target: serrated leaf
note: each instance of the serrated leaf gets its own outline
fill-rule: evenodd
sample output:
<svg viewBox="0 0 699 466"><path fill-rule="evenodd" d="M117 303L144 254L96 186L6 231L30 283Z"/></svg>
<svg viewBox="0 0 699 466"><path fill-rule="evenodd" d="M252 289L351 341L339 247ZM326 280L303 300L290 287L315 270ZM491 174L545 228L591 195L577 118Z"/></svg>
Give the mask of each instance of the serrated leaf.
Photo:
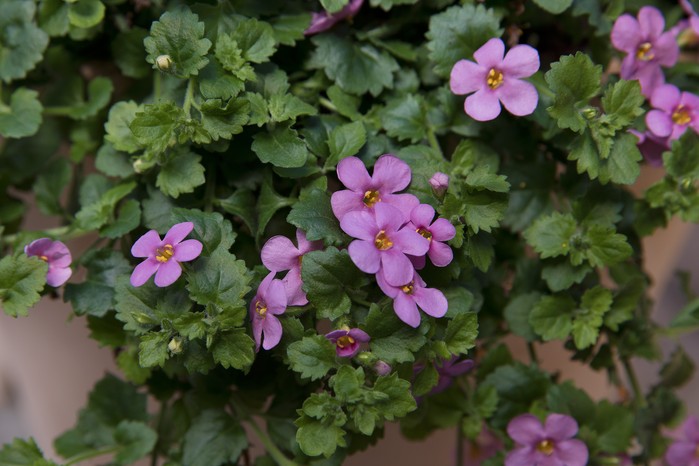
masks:
<svg viewBox="0 0 699 466"><path fill-rule="evenodd" d="M315 456L324 455L327 459L335 452L337 448L347 446L344 438L345 432L341 427L334 425L326 425L326 423L313 419L307 416L303 416L295 421L297 427L296 438L300 448L307 456Z"/></svg>
<svg viewBox="0 0 699 466"><path fill-rule="evenodd" d="M270 132L262 132L258 133L253 137L254 141L251 147L261 161L278 167L291 168L300 167L305 164L308 156L308 150L305 143L298 135L297 131L287 126L279 126Z"/></svg>
<svg viewBox="0 0 699 466"><path fill-rule="evenodd" d="M268 61L268 59L276 50L276 42L274 36L274 32L270 24L253 18L251 18L238 22L236 29L231 33L231 37L242 51L242 55L245 60L255 63L262 63Z"/></svg>
<svg viewBox="0 0 699 466"><path fill-rule="evenodd" d="M528 243L544 258L556 257L562 255L567 255L570 250L570 240L576 230L577 226L575 219L569 214L562 214L557 211L552 214L538 218L524 233Z"/></svg>
<svg viewBox="0 0 699 466"><path fill-rule="evenodd" d="M24 88L19 88L11 95L9 106L5 105L0 101L0 135L9 138L20 138L35 135L41 124L43 107L38 99L38 92Z"/></svg>
<svg viewBox="0 0 699 466"><path fill-rule="evenodd" d="M43 455L41 451L33 438L26 440L16 438L10 443L6 443L0 451L0 464L7 466L34 466L36 462L43 459ZM44 466L41 462L38 466Z"/></svg>
<svg viewBox="0 0 699 466"><path fill-rule="evenodd" d="M114 57L114 61L124 75L133 78L144 78L150 75L151 70L146 61L146 55L143 44L143 40L148 36L148 30L138 27L131 27L133 28L121 32L117 35L112 43L112 53Z"/></svg>
<svg viewBox="0 0 699 466"><path fill-rule="evenodd" d="M452 354L457 355L465 354L475 346L476 339L478 335L478 321L477 314L473 313L460 314L453 318L447 325L444 341Z"/></svg>
<svg viewBox="0 0 699 466"><path fill-rule="evenodd" d="M171 103L145 105L142 111L137 112L135 117L128 126L141 147L146 147L155 154L161 153L170 147L174 146L177 142L177 131L185 118L183 109Z"/></svg>
<svg viewBox="0 0 699 466"><path fill-rule="evenodd" d="M546 282L548 287L554 292L559 292L568 289L575 283L581 283L584 279L592 270L586 263L578 266L573 266L569 261L565 260L552 265L546 265L542 271L542 277Z"/></svg>
<svg viewBox="0 0 699 466"><path fill-rule="evenodd" d="M87 99L82 94L82 90L77 101L68 106L62 108L61 114L77 120L84 120L96 115L109 104L114 87L111 79L104 77L97 77L89 81L87 88Z"/></svg>
<svg viewBox="0 0 699 466"><path fill-rule="evenodd" d="M158 434L144 423L140 422L124 420L116 428L114 432L114 439L121 448L117 453L114 458L117 463L125 465L130 464L147 455L152 451L158 438Z"/></svg>
<svg viewBox="0 0 699 466"><path fill-rule="evenodd" d="M581 310L575 316L572 328L572 333L576 347L579 349L584 349L594 344L597 340L599 334L599 330L603 323L603 316L610 308L612 301L612 295L610 290L598 286L589 289L584 293L581 301Z"/></svg>
<svg viewBox="0 0 699 466"><path fill-rule="evenodd" d="M335 345L322 335L316 335L314 336L306 336L301 340L290 344L287 350L291 368L305 378L309 378L315 380L322 378L331 369L336 366L335 357Z"/></svg>
<svg viewBox="0 0 699 466"><path fill-rule="evenodd" d="M602 267L615 264L624 260L632 255L633 250L625 235L617 233L614 228L608 228L597 225L593 225L587 232L585 237L589 245L588 249L585 251L587 259L592 267Z"/></svg>
<svg viewBox="0 0 699 466"><path fill-rule="evenodd" d="M48 269L47 263L36 257L29 257L23 254L16 257L6 256L0 260L0 305L6 314L13 317L28 315L28 309L38 302L40 298L39 292L43 289L46 282L46 276Z"/></svg>
<svg viewBox="0 0 699 466"><path fill-rule="evenodd" d="M83 206L80 211L76 214L76 219L79 225L84 229L89 230L99 228L104 225L109 221L118 202L132 192L136 186L135 182L120 184L106 191L95 201Z"/></svg>
<svg viewBox="0 0 699 466"><path fill-rule="evenodd" d="M602 98L602 105L605 111L612 120L614 129L621 129L633 123L635 119L644 113L643 106L645 99L641 92L639 81L635 80L631 81L621 80L607 87Z"/></svg>
<svg viewBox="0 0 699 466"><path fill-rule="evenodd" d="M235 420L222 410L205 410L195 418L184 436L182 466L218 466L229 463L235 463L243 451L248 445L247 437L239 421Z"/></svg>
<svg viewBox="0 0 699 466"><path fill-rule="evenodd" d="M411 362L415 360L415 353L425 345L426 339L418 330L410 328L405 328L404 323L402 328L394 333L388 335L375 338L373 333L369 334L373 336L370 344L372 352L380 359L390 364L407 362Z"/></svg>
<svg viewBox="0 0 699 466"><path fill-rule="evenodd" d="M529 322L529 316L541 297L536 291L516 296L508 303L503 312L506 321L511 332L524 338L530 342L536 340L537 335Z"/></svg>
<svg viewBox="0 0 699 466"><path fill-rule="evenodd" d="M328 140L328 145L330 154L326 162L326 166L335 166L341 160L347 157L356 155L366 142L366 131L364 125L360 120L355 122L337 126L331 130Z"/></svg>
<svg viewBox="0 0 699 466"><path fill-rule="evenodd" d="M243 99L230 99L228 103L224 106L219 98L205 101L201 106L202 116L201 122L204 130L209 133L210 137L215 141L221 139L231 139L234 135L243 132L243 125L247 123L249 119L249 112L250 106L249 102Z"/></svg>
<svg viewBox="0 0 699 466"><path fill-rule="evenodd" d="M554 296L543 296L533 308L529 317L529 322L533 330L546 341L554 339L565 339L571 334L573 313L577 305L570 296L564 295L556 295Z"/></svg>
<svg viewBox="0 0 699 466"><path fill-rule="evenodd" d="M64 212L61 203L61 195L71 180L72 176L71 164L65 158L58 158L49 164L44 172L39 175L34 183L33 190L36 196L36 201L39 208L45 215L60 215Z"/></svg>
<svg viewBox="0 0 699 466"><path fill-rule="evenodd" d="M327 192L318 188L311 189L302 191L298 201L293 206L287 217L288 222L306 232L306 236L309 241L322 240L327 244L332 245L339 245L346 241L346 236L339 227L339 222L333 213L330 202L330 197Z"/></svg>
<svg viewBox="0 0 699 466"><path fill-rule="evenodd" d="M238 324L240 325L245 315L245 303L244 296L250 289L249 285L251 277L243 261L237 260L235 256L224 249L220 248L207 257L201 257L189 267L186 273L188 283L187 287L193 300L202 305L206 306L211 315L226 313L240 314Z"/></svg>
<svg viewBox="0 0 699 466"><path fill-rule="evenodd" d="M206 181L204 174L205 170L200 162L202 157L186 150L182 150L177 153L170 156L160 168L160 171L156 180L156 186L165 194L174 198L178 198L180 194L193 192L195 188L201 185Z"/></svg>
<svg viewBox="0 0 699 466"><path fill-rule="evenodd" d="M265 177L259 196L257 200L256 208L258 216L258 228L257 235L260 236L264 234L267 225L277 211L283 208L294 204L293 200L280 195L275 191L270 177Z"/></svg>
<svg viewBox="0 0 699 466"><path fill-rule="evenodd" d="M104 126L106 133L105 140L109 141L116 150L126 152L131 154L139 151L141 147L134 134L129 127L135 118L137 113L143 111L143 107L133 101L123 101L115 104L110 108L108 119Z"/></svg>
<svg viewBox="0 0 699 466"><path fill-rule="evenodd" d="M247 371L254 361L255 353L254 349L255 343L246 333L244 329L238 328L220 334L216 342L211 349L213 357L215 362L220 364L225 368L232 368Z"/></svg>
<svg viewBox="0 0 699 466"><path fill-rule="evenodd" d="M132 267L120 252L109 250L100 250L93 255L84 264L88 271L86 280L79 284L66 284L63 300L71 302L74 312L78 315L86 314L102 318L109 310L114 309L115 303L114 295L117 277L131 273Z"/></svg>
<svg viewBox="0 0 699 466"><path fill-rule="evenodd" d="M7 82L25 77L28 71L32 70L41 59L49 41L48 35L36 26L34 19L36 8L36 2L21 0L5 0L2 6L2 14L0 18L0 80Z"/></svg>
<svg viewBox="0 0 699 466"><path fill-rule="evenodd" d="M142 336L139 346L139 366L146 368L157 366L162 366L169 356L168 349L168 344L170 340L170 335L166 332L151 332Z"/></svg>
<svg viewBox="0 0 699 466"><path fill-rule="evenodd" d="M215 47L215 56L223 68L232 74L241 81L253 81L256 79L255 72L251 65L247 62L243 56L243 52L236 41L228 34L223 34L217 39Z"/></svg>
<svg viewBox="0 0 699 466"><path fill-rule="evenodd" d="M426 115L425 106L423 99L412 94L408 94L389 101L381 113L381 123L387 134L400 140L409 140L413 143L418 142L426 137L428 124Z"/></svg>

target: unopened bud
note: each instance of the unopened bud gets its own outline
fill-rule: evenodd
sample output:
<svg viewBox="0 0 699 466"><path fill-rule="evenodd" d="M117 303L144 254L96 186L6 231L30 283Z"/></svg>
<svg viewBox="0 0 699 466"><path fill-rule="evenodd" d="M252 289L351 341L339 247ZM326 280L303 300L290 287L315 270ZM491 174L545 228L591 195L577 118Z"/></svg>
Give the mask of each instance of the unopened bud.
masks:
<svg viewBox="0 0 699 466"><path fill-rule="evenodd" d="M381 360L380 360L375 363L374 367L374 371L380 376L385 376L391 373L392 369L392 367L387 363Z"/></svg>
<svg viewBox="0 0 699 466"><path fill-rule="evenodd" d="M168 71L170 68L173 62L170 56L168 55L161 55L156 58L155 63L158 69L162 71Z"/></svg>
<svg viewBox="0 0 699 466"><path fill-rule="evenodd" d="M173 337L168 344L168 348L171 353L174 354L178 354L182 352L183 348L183 346L182 341L180 337Z"/></svg>
<svg viewBox="0 0 699 466"><path fill-rule="evenodd" d="M434 194L439 200L443 199L446 192L448 188L449 182L449 176L441 172L437 172L430 178L429 183L432 188Z"/></svg>
<svg viewBox="0 0 699 466"><path fill-rule="evenodd" d="M586 119L590 120L594 119L597 115L598 113L596 108L592 107L588 107L582 110L583 115Z"/></svg>

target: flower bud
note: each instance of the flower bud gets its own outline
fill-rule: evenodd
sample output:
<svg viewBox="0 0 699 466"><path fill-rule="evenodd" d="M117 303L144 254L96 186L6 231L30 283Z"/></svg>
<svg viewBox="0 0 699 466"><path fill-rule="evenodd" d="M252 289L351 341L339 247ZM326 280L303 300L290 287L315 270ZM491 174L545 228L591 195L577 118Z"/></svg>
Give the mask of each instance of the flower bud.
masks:
<svg viewBox="0 0 699 466"><path fill-rule="evenodd" d="M170 68L173 62L170 56L168 55L161 55L156 58L155 63L157 68L162 71L168 71Z"/></svg>
<svg viewBox="0 0 699 466"><path fill-rule="evenodd" d="M385 376L391 373L392 369L392 367L387 363L381 360L380 360L375 363L374 367L374 371L380 376Z"/></svg>
<svg viewBox="0 0 699 466"><path fill-rule="evenodd" d="M173 337L168 344L168 348L171 353L174 354L179 354L182 352L183 348L182 339L179 337Z"/></svg>
<svg viewBox="0 0 699 466"><path fill-rule="evenodd" d="M590 107L588 107L584 109L583 108L582 113L583 115L586 119L591 120L597 117L598 112L596 108Z"/></svg>
<svg viewBox="0 0 699 466"><path fill-rule="evenodd" d="M441 172L437 172L430 178L429 183L432 188L434 194L439 200L443 199L446 192L448 188L449 182L449 176Z"/></svg>

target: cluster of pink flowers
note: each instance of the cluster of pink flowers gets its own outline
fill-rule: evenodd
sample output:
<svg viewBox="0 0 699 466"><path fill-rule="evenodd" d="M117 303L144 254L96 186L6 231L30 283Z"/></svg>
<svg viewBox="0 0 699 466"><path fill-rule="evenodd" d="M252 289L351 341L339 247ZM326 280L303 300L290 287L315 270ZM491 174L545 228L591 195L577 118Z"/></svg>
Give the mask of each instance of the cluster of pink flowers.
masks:
<svg viewBox="0 0 699 466"><path fill-rule="evenodd" d="M343 231L355 239L348 247L349 255L356 266L365 273L376 274L377 281L383 292L394 300L394 309L399 318L414 328L420 324L419 308L432 317L443 317L449 304L441 291L428 287L417 273L425 264L425 256L429 257L435 266L442 267L448 265L454 257L450 247L444 243L455 236L455 228L448 220L440 218L434 220L435 212L431 206L423 204L413 195L399 192L405 189L411 181L411 170L407 164L389 153L380 157L375 165L373 175L369 175L362 161L355 157L344 158L337 166L337 175L347 189L335 192L331 199L332 209Z"/></svg>
<svg viewBox="0 0 699 466"><path fill-rule="evenodd" d="M666 84L662 68L674 66L679 56L679 46L676 38L682 31L699 23L690 7L692 18L689 22L683 21L676 27L664 32L665 20L662 14L656 7L645 6L640 9L636 18L626 14L622 15L616 20L611 33L611 42L615 48L625 53L621 68L621 78L631 80L638 80L643 94L649 99L652 108L646 115L646 123L647 129L645 133L632 132L639 138L639 148L648 162L654 165L662 165L661 153L669 148L671 141L676 140L690 127L695 131L699 131L699 97L688 92L682 92L674 85Z"/></svg>

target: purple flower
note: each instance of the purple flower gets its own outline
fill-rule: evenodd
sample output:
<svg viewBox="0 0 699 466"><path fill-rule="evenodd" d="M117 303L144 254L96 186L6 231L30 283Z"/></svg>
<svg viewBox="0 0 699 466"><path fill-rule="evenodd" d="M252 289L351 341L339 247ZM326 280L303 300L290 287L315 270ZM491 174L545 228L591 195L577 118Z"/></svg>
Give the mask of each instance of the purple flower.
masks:
<svg viewBox="0 0 699 466"><path fill-rule="evenodd" d="M411 213L409 227L414 229L418 233L429 241L429 246L428 255L432 263L438 267L443 267L449 264L453 258L453 253L450 247L443 242L454 238L456 231L454 226L447 220L443 218L439 218L433 221L435 214L435 210L430 205L422 204L414 208ZM410 258L416 269L422 269L425 265L425 256Z"/></svg>
<svg viewBox="0 0 699 466"><path fill-rule="evenodd" d="M388 283L395 286L408 284L413 278L414 269L406 254L419 256L426 254L429 248L429 241L412 229L403 227L405 222L404 217L400 210L388 204L381 203L374 206L375 216L366 211L355 211L345 214L340 223L341 229L351 236L358 239L351 242L348 247L348 252L352 260L359 269L366 273L377 273L382 270L383 276Z"/></svg>
<svg viewBox="0 0 699 466"><path fill-rule="evenodd" d="M392 194L406 188L411 180L411 171L409 165L392 155L386 154L378 159L374 167L373 175L370 177L362 161L355 157L349 157L340 161L337 167L337 175L341 182L349 189L335 192L331 198L333 213L341 221L346 213L354 211L372 211L377 204L382 203L393 205L403 212L408 217L410 212L419 202L417 198L410 194Z"/></svg>
<svg viewBox="0 0 699 466"><path fill-rule="evenodd" d="M586 466L589 454L587 447L584 442L572 438L578 433L578 424L572 417L560 414L550 414L543 426L537 417L530 414L523 414L511 420L507 427L507 433L518 444L507 456L505 460L505 466Z"/></svg>
<svg viewBox="0 0 699 466"><path fill-rule="evenodd" d="M368 334L359 328L346 328L333 331L325 335L328 339L336 345L336 352L339 357L343 357L350 358L356 355L359 351L361 343L365 343L370 341L370 338Z"/></svg>
<svg viewBox="0 0 699 466"><path fill-rule="evenodd" d="M459 95L475 93L466 98L464 106L466 114L479 121L487 121L495 119L501 112L501 102L510 113L518 116L529 115L535 111L538 101L538 94L533 84L520 80L534 74L539 68L540 64L538 51L527 45L518 45L511 49L504 56L505 46L501 39L492 38L474 53L475 63L468 60L461 60L456 63L451 71L450 86L453 93Z"/></svg>
<svg viewBox="0 0 699 466"><path fill-rule="evenodd" d="M319 13L315 12L313 13L310 26L304 31L304 35L313 35L327 30L340 21L347 18L351 19L359 10L365 0L351 0L343 9L333 14L331 14L325 11Z"/></svg>
<svg viewBox="0 0 699 466"><path fill-rule="evenodd" d="M256 295L252 301L249 310L256 347L258 351L261 344L264 349L267 350L274 348L280 341L282 334L282 328L281 323L276 316L284 313L287 306L287 295L282 281L274 278L276 272L272 272L263 279L258 288Z"/></svg>
<svg viewBox="0 0 699 466"><path fill-rule="evenodd" d="M201 254L202 248L202 243L193 239L182 241L193 229L195 225L191 222L184 222L173 225L162 240L156 230L151 230L138 239L131 248L131 253L134 257L147 258L135 268L130 278L131 283L135 288L142 285L155 273L155 284L160 287L166 287L175 282L181 275L182 269L179 263L193 260Z"/></svg>
<svg viewBox="0 0 699 466"><path fill-rule="evenodd" d="M655 88L664 83L664 77L660 67L670 67L676 63L679 53L679 48L674 35L671 31L663 33L665 23L663 15L656 7L644 6L639 11L637 19L627 14L622 15L616 20L611 33L611 41L615 48L628 54L622 61L621 74L622 79L639 79L643 94L649 97Z"/></svg>
<svg viewBox="0 0 699 466"><path fill-rule="evenodd" d="M665 455L665 460L669 466L699 466L699 422L696 417L691 416L686 419L681 428L683 436L670 445Z"/></svg>
<svg viewBox="0 0 699 466"><path fill-rule="evenodd" d="M415 328L419 326L421 318L418 310L418 306L427 314L438 319L446 314L448 307L448 302L444 295L440 290L432 288L426 288L426 284L418 274L414 272L413 277L408 281L404 281L401 286L396 286L387 282L386 278L382 273L378 273L376 277L378 285L385 294L393 299L393 307L396 314L403 322Z"/></svg>
<svg viewBox="0 0 699 466"><path fill-rule="evenodd" d="M669 137L661 138L648 131L643 133L633 130L628 131L638 138L637 146L647 163L652 166L658 167L662 167L662 154L670 148Z"/></svg>
<svg viewBox="0 0 699 466"><path fill-rule="evenodd" d="M392 370L392 368L389 364L384 361L380 360L379 360L375 363L373 368L377 375L381 376L385 376L390 374Z"/></svg>
<svg viewBox="0 0 699 466"><path fill-rule="evenodd" d="M646 124L649 130L656 136L660 138L667 138L671 141L677 139L690 127L696 132L699 132L699 97L689 92L682 92L675 86L667 84L655 88L651 97L651 105L655 108L646 113Z"/></svg>
<svg viewBox="0 0 699 466"><path fill-rule="evenodd" d="M62 285L69 279L72 274L72 270L70 267L72 261L72 257L70 252L66 245L60 241L54 241L49 238L40 238L25 246L24 251L27 256L35 256L42 260L48 264L48 269L46 277L46 283L53 287L58 287Z"/></svg>
<svg viewBox="0 0 699 466"><path fill-rule="evenodd" d="M441 172L436 172L428 181L435 195L438 199L442 199L448 188L449 184L449 176Z"/></svg>
<svg viewBox="0 0 699 466"><path fill-rule="evenodd" d="M453 356L453 357L435 364L435 367L439 375L439 379L437 385L431 390L430 394L436 394L445 390L453 383L453 379L468 372L473 368L475 364L473 360L467 359L459 361L459 356Z"/></svg>
<svg viewBox="0 0 699 466"><path fill-rule="evenodd" d="M282 280L286 290L288 298L287 306L301 306L308 303L306 295L302 288L301 270L303 255L311 251L322 249L323 245L322 241L317 241L309 242L306 238L305 233L301 230L297 230L296 235L298 246L296 248L288 238L281 236L275 236L269 239L262 248L261 255L262 261L266 268L272 272L289 271Z"/></svg>

